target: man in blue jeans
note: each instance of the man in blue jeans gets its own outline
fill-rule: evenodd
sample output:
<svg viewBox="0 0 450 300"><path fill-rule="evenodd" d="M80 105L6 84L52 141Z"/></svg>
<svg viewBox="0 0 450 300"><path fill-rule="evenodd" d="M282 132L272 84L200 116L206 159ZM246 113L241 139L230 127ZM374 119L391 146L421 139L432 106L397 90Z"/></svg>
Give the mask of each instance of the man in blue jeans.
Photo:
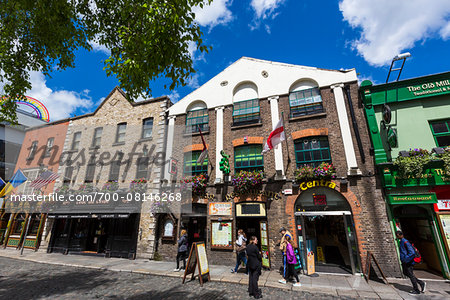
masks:
<svg viewBox="0 0 450 300"><path fill-rule="evenodd" d="M426 283L416 278L413 272L413 267L415 263L414 261L415 255L415 251L413 247L409 241L404 238L402 231L396 231L396 235L399 240L399 244L400 258L402 265L404 275L410 278L414 290L409 293L412 295L417 295L421 293L425 292L426 287ZM418 283L422 289L420 290L418 288Z"/></svg>

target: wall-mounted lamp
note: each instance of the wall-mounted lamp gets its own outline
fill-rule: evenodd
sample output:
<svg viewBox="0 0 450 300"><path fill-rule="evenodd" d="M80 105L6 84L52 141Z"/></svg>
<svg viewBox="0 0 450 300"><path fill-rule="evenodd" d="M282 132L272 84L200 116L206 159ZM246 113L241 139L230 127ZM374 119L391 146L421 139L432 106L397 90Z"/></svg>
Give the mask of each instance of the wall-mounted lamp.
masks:
<svg viewBox="0 0 450 300"><path fill-rule="evenodd" d="M434 153L438 154L438 155L446 153L444 152L446 151L442 148L440 147L436 147L432 149L432 153Z"/></svg>
<svg viewBox="0 0 450 300"><path fill-rule="evenodd" d="M340 190L341 194L343 192L347 192L348 186L348 180L345 178L341 178L340 181Z"/></svg>

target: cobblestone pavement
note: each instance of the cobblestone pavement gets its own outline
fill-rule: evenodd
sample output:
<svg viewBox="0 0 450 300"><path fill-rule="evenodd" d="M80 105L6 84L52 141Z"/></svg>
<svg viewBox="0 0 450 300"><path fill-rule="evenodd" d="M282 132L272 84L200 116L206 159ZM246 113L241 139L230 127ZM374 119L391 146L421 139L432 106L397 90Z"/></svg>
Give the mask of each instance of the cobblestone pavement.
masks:
<svg viewBox="0 0 450 300"><path fill-rule="evenodd" d="M116 272L37 263L9 258L0 257L0 298L9 300L16 299L203 299L207 300L214 299L249 299L246 286L238 284L217 282L206 282L202 288L197 280L188 282L183 285L180 278L157 276L124 272ZM300 291L288 291L276 288L262 287L263 299L353 299L346 297L335 297L318 293L312 293Z"/></svg>

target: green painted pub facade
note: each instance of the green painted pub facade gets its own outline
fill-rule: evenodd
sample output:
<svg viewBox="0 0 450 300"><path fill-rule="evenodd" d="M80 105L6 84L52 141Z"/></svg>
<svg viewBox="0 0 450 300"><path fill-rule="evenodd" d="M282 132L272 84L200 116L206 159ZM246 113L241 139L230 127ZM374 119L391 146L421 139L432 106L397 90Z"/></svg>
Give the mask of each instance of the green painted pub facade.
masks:
<svg viewBox="0 0 450 300"><path fill-rule="evenodd" d="M360 90L372 143L372 148L378 175L381 179L388 211L388 216L394 236L396 230L402 230L406 238L416 246L424 259L423 263L415 266L421 278L450 278L450 120L450 72L376 85L367 80L362 82Z"/></svg>

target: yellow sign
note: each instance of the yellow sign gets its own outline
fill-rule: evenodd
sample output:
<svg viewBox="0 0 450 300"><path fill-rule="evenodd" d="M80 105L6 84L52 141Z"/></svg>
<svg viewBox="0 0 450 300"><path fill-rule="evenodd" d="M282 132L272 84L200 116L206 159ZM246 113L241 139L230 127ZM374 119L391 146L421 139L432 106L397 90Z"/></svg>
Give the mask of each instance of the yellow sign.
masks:
<svg viewBox="0 0 450 300"><path fill-rule="evenodd" d="M317 258L318 262L322 262L325 263L324 253L323 252L323 248L319 246L317 248Z"/></svg>
<svg viewBox="0 0 450 300"><path fill-rule="evenodd" d="M336 185L334 182L327 180L322 179L320 180L316 180L304 182L303 181L300 185L300 189L304 191L310 188L322 186L332 188L330 189L335 189Z"/></svg>
<svg viewBox="0 0 450 300"><path fill-rule="evenodd" d="M197 248L199 263L200 267L200 271L201 275L203 275L209 273L209 267L207 258L206 253L205 244L203 243L200 243L196 244Z"/></svg>
<svg viewBox="0 0 450 300"><path fill-rule="evenodd" d="M315 263L314 254L312 251L308 253L307 258L307 275L311 275L315 273Z"/></svg>

